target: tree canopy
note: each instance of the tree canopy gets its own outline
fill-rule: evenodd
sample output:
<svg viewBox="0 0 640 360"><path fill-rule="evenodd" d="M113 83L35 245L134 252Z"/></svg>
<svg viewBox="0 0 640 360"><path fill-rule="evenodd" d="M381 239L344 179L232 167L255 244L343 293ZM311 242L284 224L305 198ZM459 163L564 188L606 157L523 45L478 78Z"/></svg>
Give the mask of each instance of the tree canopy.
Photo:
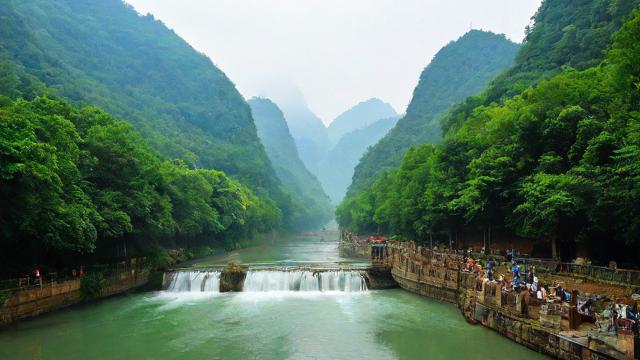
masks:
<svg viewBox="0 0 640 360"><path fill-rule="evenodd" d="M87 254L109 259L130 255L148 253L158 246L192 246L200 244L232 247L236 241L250 238L257 233L279 228L282 221L281 210L267 197L259 197L247 187L215 170L189 169L182 160L163 160L159 155L132 126L111 116L99 108L91 106L78 108L64 102L38 96L32 101L3 99L0 115L0 202L0 239L2 268L16 270L33 263L68 264Z"/></svg>

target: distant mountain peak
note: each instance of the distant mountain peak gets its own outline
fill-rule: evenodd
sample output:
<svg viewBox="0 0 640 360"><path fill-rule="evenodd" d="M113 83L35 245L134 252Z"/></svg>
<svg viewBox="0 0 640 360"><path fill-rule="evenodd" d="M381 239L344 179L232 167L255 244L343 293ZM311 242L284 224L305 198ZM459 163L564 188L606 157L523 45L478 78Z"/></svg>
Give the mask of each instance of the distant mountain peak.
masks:
<svg viewBox="0 0 640 360"><path fill-rule="evenodd" d="M284 220L291 222L291 225L305 225L300 229L311 228L324 224L331 216L331 209L330 200L324 192L318 180L305 166L299 155L299 151L281 110L274 102L267 98L254 97L248 100L260 139L264 146L271 162L278 177L286 190L291 194L293 202L304 206L306 215L299 219L293 218Z"/></svg>
<svg viewBox="0 0 640 360"><path fill-rule="evenodd" d="M423 143L438 143L441 138L440 117L448 108L470 96L479 92L499 73L511 65L520 47L502 35L480 30L471 30L456 40L449 43L438 52L422 72L405 116L376 144L369 149L360 160L353 177L352 192L367 185L382 171L400 164L404 152L412 146Z"/></svg>
<svg viewBox="0 0 640 360"><path fill-rule="evenodd" d="M370 125L381 119L393 117L398 115L393 107L388 103L374 97L360 102L341 114L332 121L328 128L329 139L332 145L335 145L340 139L344 135L358 129L361 129Z"/></svg>

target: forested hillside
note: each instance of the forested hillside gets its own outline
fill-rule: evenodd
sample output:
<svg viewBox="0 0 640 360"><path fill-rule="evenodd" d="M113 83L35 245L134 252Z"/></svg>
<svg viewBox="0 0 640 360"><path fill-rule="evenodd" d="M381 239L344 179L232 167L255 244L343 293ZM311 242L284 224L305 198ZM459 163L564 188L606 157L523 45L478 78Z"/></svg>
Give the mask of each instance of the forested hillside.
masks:
<svg viewBox="0 0 640 360"><path fill-rule="evenodd" d="M247 185L266 201L274 200L287 218L293 218L305 211L296 195L283 192L258 136L248 105L225 74L213 65L210 59L195 50L173 32L151 16L141 16L120 0L90 1L8 1L0 9L0 16L5 20L0 23L0 75L11 80L3 83L2 93L13 98L20 96L29 99L44 93L79 104L93 104L101 106L108 112L133 124L163 159L181 159L191 169L216 169Z"/></svg>
<svg viewBox="0 0 640 360"><path fill-rule="evenodd" d="M17 73L23 93L27 98L39 94L40 90L24 86L26 81L43 82L50 94L81 104L96 104L134 124L164 158L180 158L191 168L213 168L224 171L267 196L281 200L286 198L278 189L278 182L257 136L248 106L226 76L205 56L197 52L173 32L150 16L140 16L131 8L119 0L93 1L9 1L0 8L0 16L7 20L0 22L1 46L4 72Z"/></svg>
<svg viewBox="0 0 640 360"><path fill-rule="evenodd" d="M372 231L378 227L383 232L419 240L450 235L463 228L476 228L490 237L492 229L502 228L522 236L548 240L566 260L574 255L577 247L588 249L589 256L601 261L613 258L637 262L639 255L637 249L640 232L640 71L640 11L630 12L631 1L585 2L545 1L537 15L535 26L530 32L514 68L527 69L522 77L539 80L554 72L558 74L502 102L483 105L483 96L470 99L464 106L466 110L455 113L456 119L444 121L449 132L441 145L424 145L407 152L401 166L379 177L372 186L343 202L337 212L340 225L360 231ZM567 43L562 40L575 23L584 24L584 18L598 13L584 12L589 9L602 11L598 21L592 21L584 33L594 37L581 42L582 47L573 47L569 57L552 57L549 64L535 66L535 58L541 64L544 60L530 54L548 46L550 39L558 39L554 48L561 51ZM609 40L609 34L628 17L632 18ZM583 70L557 67L565 64L582 64ZM514 69L497 78L519 77ZM495 81L489 88L489 93L495 89Z"/></svg>
<svg viewBox="0 0 640 360"><path fill-rule="evenodd" d="M493 80L485 93L485 105L518 94L531 85L560 73L564 67L581 70L597 65L604 56L604 51L611 43L611 35L621 27L624 18L638 5L638 0L609 0L601 1L579 0L545 0L532 19L534 26L525 28L526 35L523 48L519 53L513 66Z"/></svg>
<svg viewBox="0 0 640 360"><path fill-rule="evenodd" d="M354 194L368 185L383 171L400 164L402 156L407 149L418 144L439 142L441 138L439 119L451 106L480 91L501 71L511 65L520 46L506 39L503 35L498 35L488 32L473 30L441 49L423 71L405 115L389 133L366 153L356 168L349 193Z"/></svg>
<svg viewBox="0 0 640 360"><path fill-rule="evenodd" d="M115 119L97 107L76 108L66 103L39 97L31 101L19 100L13 101L2 95L0 107L0 226L0 261L3 265L1 276L15 276L29 270L30 264L39 263L54 269L95 261L110 261L126 256L161 254L160 247L233 246L258 234L280 228L281 212L272 201L259 198L250 189L216 170L192 170L181 160L161 160L160 156L130 124Z"/></svg>
<svg viewBox="0 0 640 360"><path fill-rule="evenodd" d="M351 182L354 170L360 159L367 149L377 143L397 123L399 116L383 119L374 122L366 127L355 130L343 135L338 142L329 152L326 159L321 164L319 177L322 184L334 204L340 203L346 194L347 189Z"/></svg>
<svg viewBox="0 0 640 360"><path fill-rule="evenodd" d="M268 99L262 98L253 98L248 101L252 111L259 137L264 145L276 173L285 188L289 193L294 194L294 198L298 211L294 217L283 220L291 223L290 227L306 229L322 226L328 222L332 215L332 207L318 180L305 167L299 157L295 142L289 131L285 118L277 105Z"/></svg>
<svg viewBox="0 0 640 360"><path fill-rule="evenodd" d="M229 80L212 62L151 16L141 16L120 0L90 1L6 1L0 8L0 191L1 261L17 272L36 262L52 266L115 260L126 255L163 254L162 247L233 247L262 233L270 233L275 230L296 230L326 220L327 203L309 204L309 197L323 197L321 190L318 194L287 192L276 175L257 135L250 108Z"/></svg>
<svg viewBox="0 0 640 360"><path fill-rule="evenodd" d="M569 0L545 0L533 18L534 27L528 26L525 30L526 35L522 48L511 67L495 78L483 92L471 97L451 110L441 122L442 128L445 133L452 127L458 127L479 105L488 105L512 97L539 82L571 69L581 70L597 65L604 57L605 51L611 44L611 35L620 28L625 18L640 4L638 0L573 1Z"/></svg>
<svg viewBox="0 0 640 360"><path fill-rule="evenodd" d="M381 119L395 117L397 114L390 104L384 102L377 98L373 98L359 103L341 114L332 121L327 130L330 142L332 147L336 145L344 135L358 129L360 129L372 124Z"/></svg>

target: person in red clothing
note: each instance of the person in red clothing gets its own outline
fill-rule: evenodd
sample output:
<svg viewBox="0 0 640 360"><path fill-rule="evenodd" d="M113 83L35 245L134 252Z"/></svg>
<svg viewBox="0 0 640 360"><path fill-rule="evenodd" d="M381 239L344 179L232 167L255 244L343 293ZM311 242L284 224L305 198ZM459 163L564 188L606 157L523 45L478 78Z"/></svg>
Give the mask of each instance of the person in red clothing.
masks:
<svg viewBox="0 0 640 360"><path fill-rule="evenodd" d="M32 270L32 275L33 275L35 279L34 283L37 284L39 284L42 288L41 273L39 266L36 265L33 271Z"/></svg>
<svg viewBox="0 0 640 360"><path fill-rule="evenodd" d="M41 274L40 275L40 270L39 266L36 265L33 271L32 270L32 274L35 278L37 281L40 278Z"/></svg>

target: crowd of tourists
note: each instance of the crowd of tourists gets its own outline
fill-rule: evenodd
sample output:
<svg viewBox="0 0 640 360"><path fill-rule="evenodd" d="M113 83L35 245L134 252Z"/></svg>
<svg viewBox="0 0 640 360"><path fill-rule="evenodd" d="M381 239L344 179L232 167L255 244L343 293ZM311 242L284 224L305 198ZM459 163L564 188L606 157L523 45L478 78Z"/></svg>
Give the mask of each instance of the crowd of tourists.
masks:
<svg viewBox="0 0 640 360"><path fill-rule="evenodd" d="M638 334L639 321L638 306L636 301L624 303L609 299L604 296L587 294L582 294L577 290L571 291L558 282L551 284L543 284L537 275L535 266L529 266L524 270L519 262L514 258L507 262L498 263L492 255L483 264L481 261L473 259L469 252L465 252L463 267L462 271L475 273L477 282L477 289L482 290L484 283L491 283L502 293L522 294L529 304L543 305L556 304L574 309L579 314L581 322L589 322L594 324L598 330L613 333L622 332ZM500 266L510 275L511 281L507 280L505 274L497 273Z"/></svg>

